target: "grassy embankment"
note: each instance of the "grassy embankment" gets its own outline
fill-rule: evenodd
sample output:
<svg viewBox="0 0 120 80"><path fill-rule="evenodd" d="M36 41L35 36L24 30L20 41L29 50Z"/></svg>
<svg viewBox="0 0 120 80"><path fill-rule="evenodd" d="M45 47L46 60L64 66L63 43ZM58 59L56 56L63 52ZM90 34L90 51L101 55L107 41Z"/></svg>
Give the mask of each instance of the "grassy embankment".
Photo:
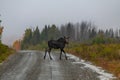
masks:
<svg viewBox="0 0 120 80"><path fill-rule="evenodd" d="M94 44L90 45L82 44L75 43L73 44L72 42L71 45L70 43L66 49L66 51L75 55L82 58L83 59L93 62L93 64L98 65L96 66L100 66L110 72L114 74L118 77L120 78L120 44Z"/></svg>
<svg viewBox="0 0 120 80"><path fill-rule="evenodd" d="M7 59L8 57L9 56L14 53L14 50L10 49L8 46L1 44L0 45L0 63Z"/></svg>

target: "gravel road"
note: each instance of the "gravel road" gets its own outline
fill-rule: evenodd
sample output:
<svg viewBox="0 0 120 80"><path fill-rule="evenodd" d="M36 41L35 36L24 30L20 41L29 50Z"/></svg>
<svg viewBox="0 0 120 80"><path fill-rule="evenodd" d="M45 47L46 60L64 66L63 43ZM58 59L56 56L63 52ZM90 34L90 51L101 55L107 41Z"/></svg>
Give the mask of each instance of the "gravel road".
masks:
<svg viewBox="0 0 120 80"><path fill-rule="evenodd" d="M34 51L19 51L19 52L9 57L9 59L3 63L0 67L0 80L101 80L98 78L99 74L92 70L88 68L85 68L83 64L74 64L73 62L74 60L70 58L67 59L69 60L65 60L64 55L62 56L62 60L59 60L59 52L54 52L53 50L52 54L53 60L50 60L47 55L47 57L44 61L44 58L43 60L44 52Z"/></svg>

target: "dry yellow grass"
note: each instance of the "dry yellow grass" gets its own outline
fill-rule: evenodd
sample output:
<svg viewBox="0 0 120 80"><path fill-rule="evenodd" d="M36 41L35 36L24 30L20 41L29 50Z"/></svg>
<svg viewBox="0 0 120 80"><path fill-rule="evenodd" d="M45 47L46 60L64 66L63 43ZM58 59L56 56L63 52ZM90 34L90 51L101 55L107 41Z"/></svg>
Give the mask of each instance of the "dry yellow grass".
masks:
<svg viewBox="0 0 120 80"><path fill-rule="evenodd" d="M81 44L76 43L78 44L73 43L75 44L71 43L73 44L69 44L69 45L66 49L67 51L73 54L86 60L88 60L92 62L94 62L92 63L98 66L101 66L103 68L107 70L107 71L112 73L120 79L120 44L95 44L91 45Z"/></svg>

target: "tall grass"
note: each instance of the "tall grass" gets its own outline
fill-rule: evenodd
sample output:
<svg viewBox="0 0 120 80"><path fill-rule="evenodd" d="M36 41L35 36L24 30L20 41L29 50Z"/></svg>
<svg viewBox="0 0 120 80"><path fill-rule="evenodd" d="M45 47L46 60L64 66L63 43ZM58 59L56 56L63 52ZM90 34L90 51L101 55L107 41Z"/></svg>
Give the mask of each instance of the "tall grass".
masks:
<svg viewBox="0 0 120 80"><path fill-rule="evenodd" d="M88 60L94 59L103 58L107 60L120 60L120 44L95 44L91 45L83 44L73 43L75 44L69 44L69 45L66 49L67 51L77 54L79 54L80 57L85 58Z"/></svg>
<svg viewBox="0 0 120 80"><path fill-rule="evenodd" d="M72 43L68 45L66 49L67 51L68 52L69 52L86 60L91 61L96 65L100 66L113 73L117 76L120 77L120 44L94 44L90 45L86 44Z"/></svg>

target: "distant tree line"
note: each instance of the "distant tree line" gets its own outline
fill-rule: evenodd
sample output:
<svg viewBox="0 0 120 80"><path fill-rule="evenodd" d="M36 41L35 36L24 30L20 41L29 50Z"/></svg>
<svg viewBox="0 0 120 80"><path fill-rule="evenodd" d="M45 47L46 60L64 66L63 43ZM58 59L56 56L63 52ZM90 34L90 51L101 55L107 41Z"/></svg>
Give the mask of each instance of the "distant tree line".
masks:
<svg viewBox="0 0 120 80"><path fill-rule="evenodd" d="M109 29L103 30L97 29L95 25L90 22L84 21L83 21L80 23L72 24L74 23L69 23L65 24L60 26L62 27L57 27L55 24L51 25L45 25L45 26L41 31L40 33L40 31L38 27L38 25L35 30L33 30L30 28L26 29L25 32L24 37L21 43L21 45L22 49L26 49L31 45L35 45L39 44L43 42L46 42L51 39L59 39L57 38L65 36L70 37L70 41L71 41L75 42L74 41L82 43L86 43L90 44L97 43L97 44L102 43L108 43L119 42L120 30L118 30L114 31L113 29Z"/></svg>
<svg viewBox="0 0 120 80"><path fill-rule="evenodd" d="M98 43L96 44L101 43L111 43L115 42L113 43L117 42L118 44L120 37L119 39L120 35L120 29L114 30L112 28L104 30L100 29L97 29L97 26L91 23L92 22L83 21L80 23L75 23L77 24L69 23L61 26L59 30L60 30L61 34L62 35L69 36L71 41L76 41L82 43L86 43L91 44L89 43L93 44L91 43Z"/></svg>
<svg viewBox="0 0 120 80"><path fill-rule="evenodd" d="M21 42L21 49L26 49L30 46L32 46L30 45L34 46L43 42L46 42L51 39L58 39L56 38L60 37L60 29L59 31L58 27L55 27L57 26L53 24L53 25L50 26L48 25L49 26L45 25L45 26L41 32L40 31L38 27L38 25L35 30L33 30L30 28L26 29L24 35L23 40Z"/></svg>

